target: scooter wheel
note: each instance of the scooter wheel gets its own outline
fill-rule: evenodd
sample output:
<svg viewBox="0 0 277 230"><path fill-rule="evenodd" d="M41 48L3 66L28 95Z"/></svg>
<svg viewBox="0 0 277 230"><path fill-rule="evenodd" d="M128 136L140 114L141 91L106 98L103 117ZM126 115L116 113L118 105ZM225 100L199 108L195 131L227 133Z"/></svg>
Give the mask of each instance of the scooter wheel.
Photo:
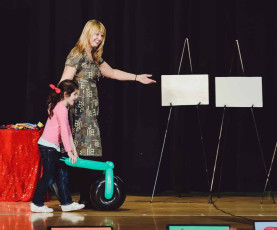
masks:
<svg viewBox="0 0 277 230"><path fill-rule="evenodd" d="M114 177L114 190L113 195L111 199L106 199L104 195L105 189L105 177L102 177L95 182L95 183L91 185L90 192L90 198L93 206L98 210L109 211L118 209L124 202L126 198L126 193L123 181L119 177L115 176Z"/></svg>

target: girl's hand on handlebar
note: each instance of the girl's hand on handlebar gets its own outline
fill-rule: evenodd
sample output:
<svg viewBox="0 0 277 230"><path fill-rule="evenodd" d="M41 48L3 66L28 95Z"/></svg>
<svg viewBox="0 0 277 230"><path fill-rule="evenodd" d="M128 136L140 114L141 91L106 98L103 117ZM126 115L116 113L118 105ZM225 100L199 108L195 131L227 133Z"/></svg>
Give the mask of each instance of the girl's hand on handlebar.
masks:
<svg viewBox="0 0 277 230"><path fill-rule="evenodd" d="M73 165L74 164L77 162L77 158L72 152L68 152L69 162L71 161Z"/></svg>

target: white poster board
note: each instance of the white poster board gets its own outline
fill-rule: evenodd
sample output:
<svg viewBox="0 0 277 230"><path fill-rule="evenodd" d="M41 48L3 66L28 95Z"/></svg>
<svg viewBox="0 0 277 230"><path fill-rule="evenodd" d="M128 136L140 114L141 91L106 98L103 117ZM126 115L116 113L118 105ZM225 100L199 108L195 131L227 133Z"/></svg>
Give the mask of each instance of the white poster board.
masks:
<svg viewBox="0 0 277 230"><path fill-rule="evenodd" d="M253 107L251 106L258 107L263 107L262 88L262 77L216 77L215 79L216 103L216 107Z"/></svg>
<svg viewBox="0 0 277 230"><path fill-rule="evenodd" d="M161 87L162 97L162 106L168 106L172 103L173 106L186 105L197 105L200 103L205 105L209 105L209 83L207 74L203 74L201 75L162 75Z"/></svg>

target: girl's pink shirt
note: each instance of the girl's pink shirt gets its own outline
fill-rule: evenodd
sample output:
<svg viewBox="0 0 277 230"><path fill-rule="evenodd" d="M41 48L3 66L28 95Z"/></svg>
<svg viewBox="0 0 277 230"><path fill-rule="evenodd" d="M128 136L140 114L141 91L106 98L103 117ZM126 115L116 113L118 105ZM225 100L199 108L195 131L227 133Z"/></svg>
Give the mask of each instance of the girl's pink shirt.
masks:
<svg viewBox="0 0 277 230"><path fill-rule="evenodd" d="M67 153L72 151L72 149L70 141L70 136L72 135L69 124L68 117L68 110L65 105L61 102L58 102L54 109L53 110L53 116L47 120L43 133L41 137L47 141L59 146L61 142L62 142Z"/></svg>

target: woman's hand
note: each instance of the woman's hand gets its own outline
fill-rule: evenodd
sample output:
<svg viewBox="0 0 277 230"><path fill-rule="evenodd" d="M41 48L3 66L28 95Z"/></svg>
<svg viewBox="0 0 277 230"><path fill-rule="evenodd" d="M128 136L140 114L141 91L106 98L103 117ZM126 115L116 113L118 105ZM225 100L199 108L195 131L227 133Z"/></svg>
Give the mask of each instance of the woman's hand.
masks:
<svg viewBox="0 0 277 230"><path fill-rule="evenodd" d="M141 74L136 76L136 81L138 81L143 84L149 84L156 83L156 81L152 79L149 78L153 76L149 74Z"/></svg>
<svg viewBox="0 0 277 230"><path fill-rule="evenodd" d="M77 157L71 152L69 152L67 153L69 158L69 163L70 161L71 159L72 164L75 164L77 161Z"/></svg>

